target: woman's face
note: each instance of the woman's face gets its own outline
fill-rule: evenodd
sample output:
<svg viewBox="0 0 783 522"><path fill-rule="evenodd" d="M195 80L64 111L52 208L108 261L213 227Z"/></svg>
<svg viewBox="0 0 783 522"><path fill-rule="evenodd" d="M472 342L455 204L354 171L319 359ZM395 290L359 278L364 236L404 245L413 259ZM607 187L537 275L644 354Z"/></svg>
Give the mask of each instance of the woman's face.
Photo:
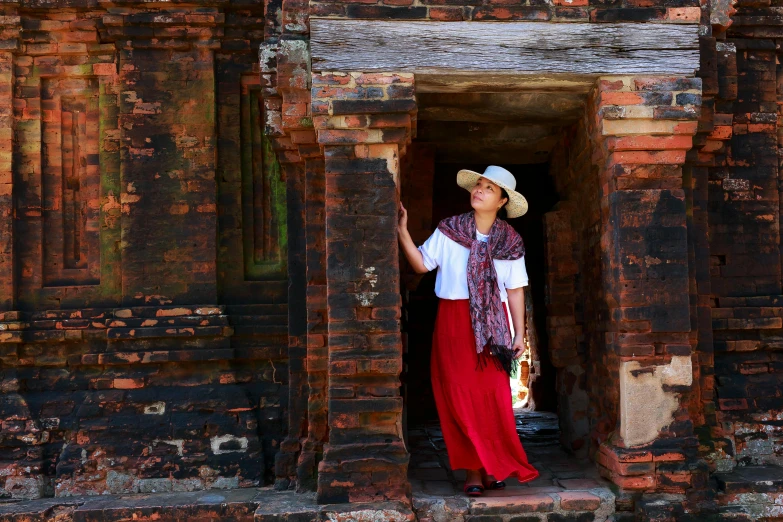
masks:
<svg viewBox="0 0 783 522"><path fill-rule="evenodd" d="M501 188L490 180L480 177L477 181L476 185L471 189L471 205L475 211L490 211L497 212L507 202L507 198L502 197Z"/></svg>

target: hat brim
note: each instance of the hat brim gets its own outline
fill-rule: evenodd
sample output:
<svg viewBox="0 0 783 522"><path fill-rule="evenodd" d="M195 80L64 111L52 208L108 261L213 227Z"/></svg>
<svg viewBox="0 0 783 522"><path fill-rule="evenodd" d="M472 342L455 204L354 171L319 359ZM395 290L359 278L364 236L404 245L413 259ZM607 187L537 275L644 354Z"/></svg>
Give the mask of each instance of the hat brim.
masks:
<svg viewBox="0 0 783 522"><path fill-rule="evenodd" d="M515 218L524 215L528 209L527 199L518 192L510 188L503 183L489 176L466 169L461 169L457 174L457 184L461 187L468 191L472 190L479 178L484 177L506 190L509 196L509 200L505 207L508 218Z"/></svg>

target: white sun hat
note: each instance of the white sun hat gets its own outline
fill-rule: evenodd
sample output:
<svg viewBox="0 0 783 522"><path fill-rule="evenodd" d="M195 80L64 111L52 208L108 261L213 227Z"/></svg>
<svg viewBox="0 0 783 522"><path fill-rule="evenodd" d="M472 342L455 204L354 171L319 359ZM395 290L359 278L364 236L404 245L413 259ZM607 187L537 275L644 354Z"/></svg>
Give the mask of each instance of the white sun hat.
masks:
<svg viewBox="0 0 783 522"><path fill-rule="evenodd" d="M484 174L465 169L460 170L457 175L457 184L464 189L471 191L479 178L483 177L491 181L506 190L509 196L509 200L505 207L508 218L513 218L521 216L527 212L528 208L527 200L520 193L515 191L516 181L512 173L502 167L491 165L485 169Z"/></svg>

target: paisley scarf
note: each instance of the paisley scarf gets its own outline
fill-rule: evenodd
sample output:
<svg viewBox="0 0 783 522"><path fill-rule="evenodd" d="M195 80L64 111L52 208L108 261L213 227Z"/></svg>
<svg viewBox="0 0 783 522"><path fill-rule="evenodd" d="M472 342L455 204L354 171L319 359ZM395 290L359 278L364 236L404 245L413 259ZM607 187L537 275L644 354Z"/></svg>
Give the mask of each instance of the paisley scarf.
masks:
<svg viewBox="0 0 783 522"><path fill-rule="evenodd" d="M516 366L514 362L512 344L507 318L502 305L493 259L506 260L517 260L525 254L523 239L506 221L497 218L490 229L487 243L477 240L474 212L467 213L446 218L439 223L438 228L447 237L470 250L467 269L470 313L479 359L479 366L482 366L482 353L486 348L492 356L498 369L502 369L510 376L514 375Z"/></svg>

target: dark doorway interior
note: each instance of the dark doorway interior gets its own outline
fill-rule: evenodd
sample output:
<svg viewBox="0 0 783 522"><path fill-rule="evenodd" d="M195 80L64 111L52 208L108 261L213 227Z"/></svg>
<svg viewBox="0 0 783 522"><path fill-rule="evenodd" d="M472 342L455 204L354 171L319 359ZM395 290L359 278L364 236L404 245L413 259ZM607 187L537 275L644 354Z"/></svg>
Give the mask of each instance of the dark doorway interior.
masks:
<svg viewBox="0 0 783 522"><path fill-rule="evenodd" d="M530 284L526 289L532 294L533 310L540 362L539 374L531 390L536 411L557 412L557 395L555 389L555 370L549 361L546 327L545 278L545 250L542 218L544 214L552 209L558 199L556 191L546 163L530 164L500 164L516 176L518 190L528 199L529 209L524 216L509 221L522 236L526 247L526 263ZM430 361L432 334L437 310L437 298L434 293L436 272L432 271L423 277L415 290L410 291L406 304L404 328L407 334L406 372L403 377L407 388L407 424L411 427L437 418L430 382ZM456 174L462 167L482 173L487 164L436 163L433 180L432 231L441 219L470 210L468 193L456 184Z"/></svg>

